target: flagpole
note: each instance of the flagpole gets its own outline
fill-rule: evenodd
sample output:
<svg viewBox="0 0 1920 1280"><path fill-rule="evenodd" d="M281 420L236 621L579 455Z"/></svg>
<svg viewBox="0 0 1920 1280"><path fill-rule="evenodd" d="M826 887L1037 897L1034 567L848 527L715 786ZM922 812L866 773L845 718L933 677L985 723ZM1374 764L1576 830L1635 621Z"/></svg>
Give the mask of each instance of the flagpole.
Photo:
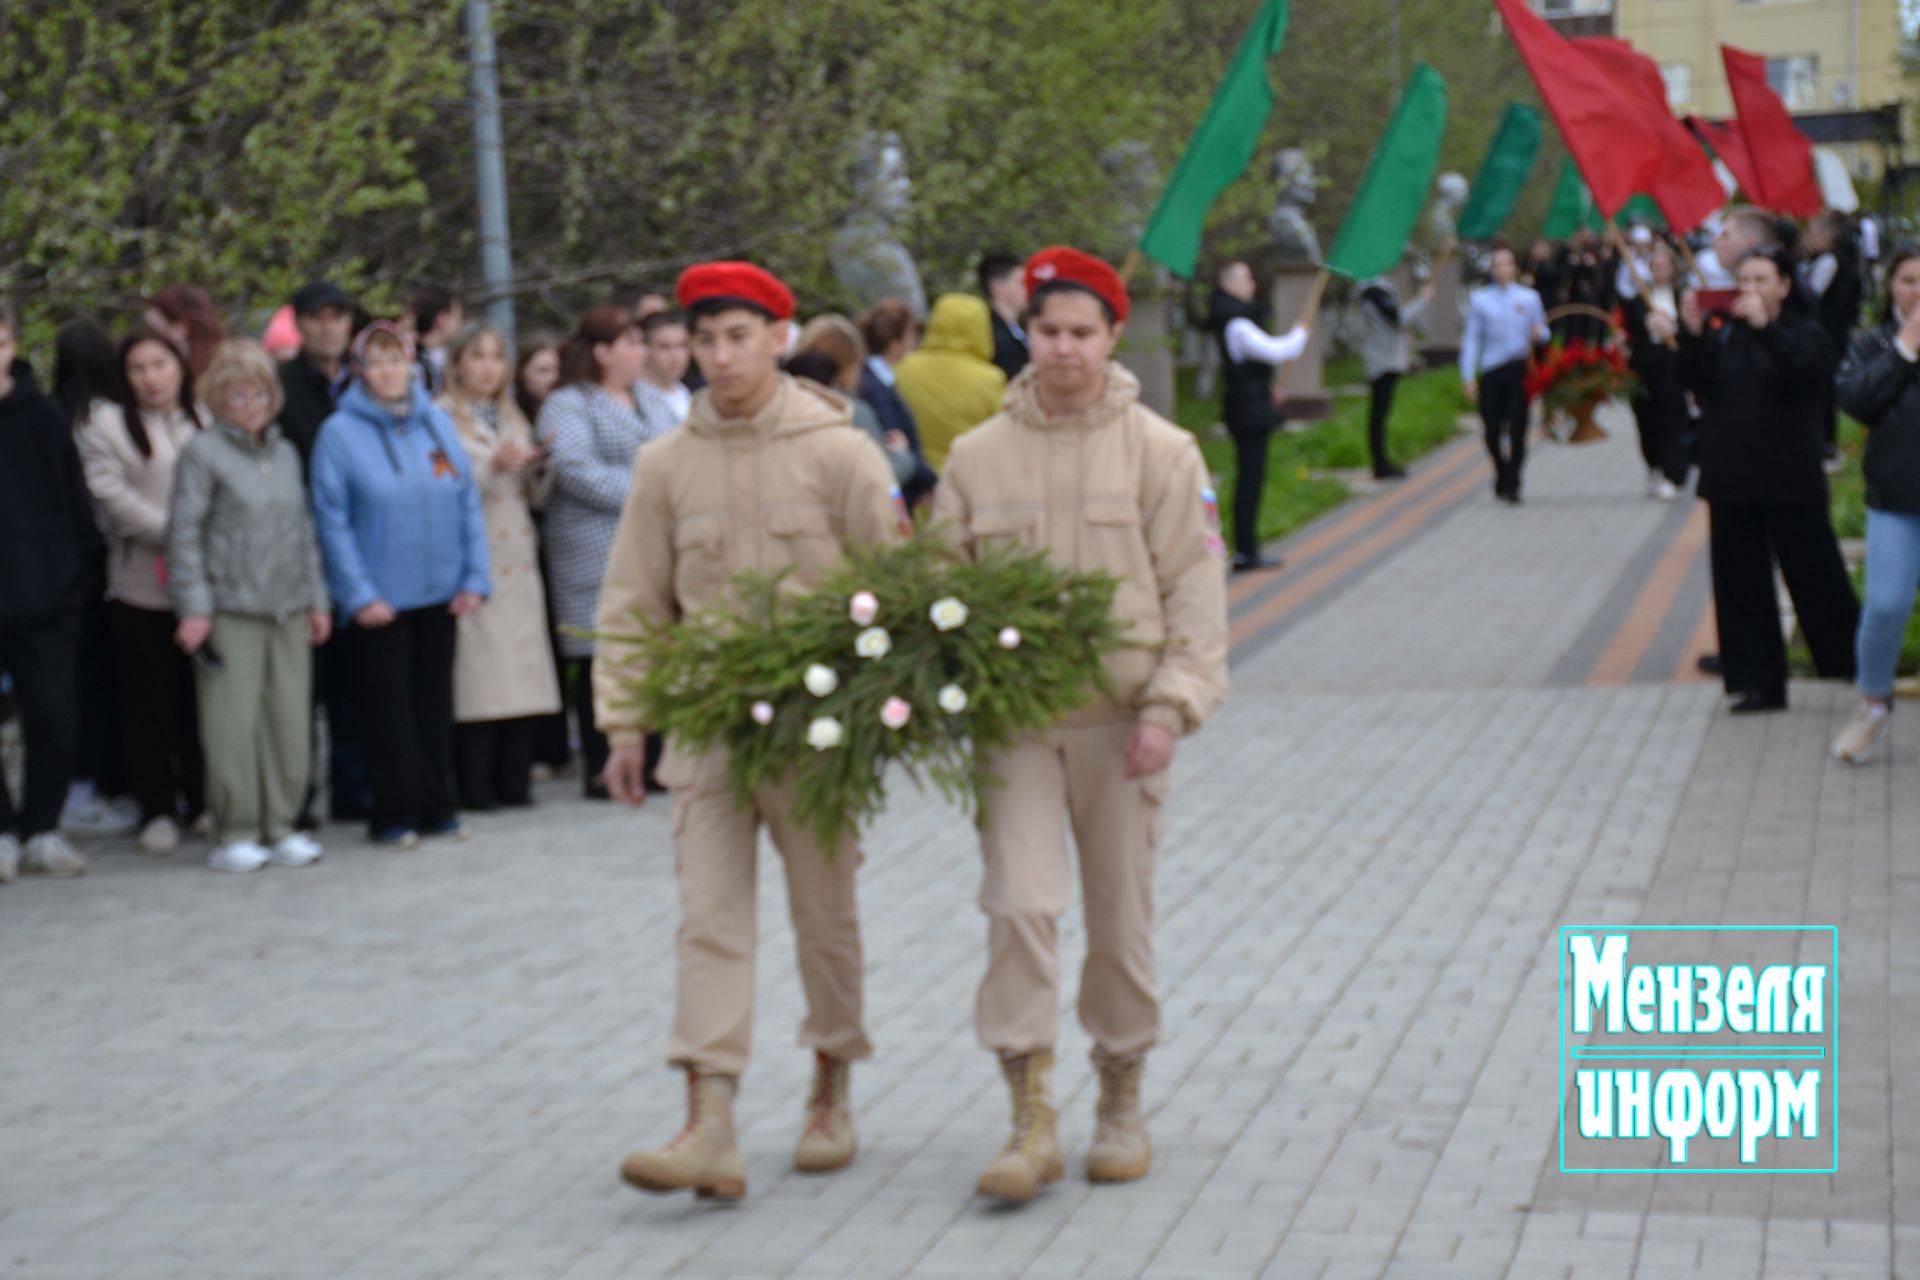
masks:
<svg viewBox="0 0 1920 1280"><path fill-rule="evenodd" d="M1653 302L1648 284L1633 263L1631 247L1615 221L1608 219L1607 224L1610 238L1621 257L1623 265L1634 281L1638 295L1650 315L1653 310ZM1671 336L1664 342L1671 350L1677 350L1677 341Z"/></svg>
<svg viewBox="0 0 1920 1280"><path fill-rule="evenodd" d="M1130 250L1119 269L1119 273L1123 286L1138 268L1142 258L1141 250L1137 246Z"/></svg>
<svg viewBox="0 0 1920 1280"><path fill-rule="evenodd" d="M1684 235L1675 235L1676 245L1683 259L1689 275L1704 285L1704 280L1700 274L1698 262Z"/></svg>

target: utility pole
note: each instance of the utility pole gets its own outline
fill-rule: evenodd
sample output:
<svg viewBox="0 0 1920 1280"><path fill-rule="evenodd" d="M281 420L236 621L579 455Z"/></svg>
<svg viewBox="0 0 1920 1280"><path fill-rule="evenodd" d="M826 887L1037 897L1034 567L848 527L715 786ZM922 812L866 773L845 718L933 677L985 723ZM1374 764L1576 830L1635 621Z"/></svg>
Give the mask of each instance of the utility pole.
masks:
<svg viewBox="0 0 1920 1280"><path fill-rule="evenodd" d="M1388 0L1389 16L1389 42L1392 83L1392 100L1397 103L1401 90L1400 8L1400 0Z"/></svg>
<svg viewBox="0 0 1920 1280"><path fill-rule="evenodd" d="M512 273L496 62L489 0L466 0L465 15L469 44L470 94L475 146L475 177L480 229L480 252L488 320L502 335L510 352L515 348L514 308L510 290Z"/></svg>

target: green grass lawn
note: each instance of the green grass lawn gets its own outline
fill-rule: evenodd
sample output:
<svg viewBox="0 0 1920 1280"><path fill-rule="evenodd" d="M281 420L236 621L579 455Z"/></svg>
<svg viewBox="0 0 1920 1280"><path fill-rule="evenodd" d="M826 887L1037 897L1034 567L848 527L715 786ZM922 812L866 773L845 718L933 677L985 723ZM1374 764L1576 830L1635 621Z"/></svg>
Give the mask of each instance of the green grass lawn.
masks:
<svg viewBox="0 0 1920 1280"><path fill-rule="evenodd" d="M1344 502L1353 493L1349 485L1337 478L1313 473L1371 466L1366 443L1368 397L1364 395L1336 395L1334 414L1299 433L1276 433L1270 444L1268 476L1258 526L1263 541L1284 536ZM1469 408L1460 392L1457 374L1451 367L1438 367L1401 380L1389 425L1389 450L1394 460L1403 466L1456 436L1456 419ZM1176 420L1198 437L1209 468L1216 477L1223 525L1232 529L1232 494L1235 463L1233 441L1213 438L1212 428L1220 421L1219 394L1204 402L1194 396L1194 370L1184 368L1178 374ZM1322 380L1329 389L1364 387L1364 374L1357 357L1329 361Z"/></svg>

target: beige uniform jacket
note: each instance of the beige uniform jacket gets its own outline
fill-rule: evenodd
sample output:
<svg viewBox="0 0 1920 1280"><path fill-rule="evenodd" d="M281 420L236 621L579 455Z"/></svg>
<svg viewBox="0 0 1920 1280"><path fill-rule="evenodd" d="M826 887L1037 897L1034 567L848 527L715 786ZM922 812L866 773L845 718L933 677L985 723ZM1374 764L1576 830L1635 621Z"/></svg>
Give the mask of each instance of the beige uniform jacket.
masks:
<svg viewBox="0 0 1920 1280"><path fill-rule="evenodd" d="M783 374L774 399L749 419L723 419L704 390L694 397L685 427L640 450L601 592L598 627L604 634L631 631L636 614L655 621L676 622L716 600L739 571L791 568L782 588L800 593L814 588L851 544L869 544L901 538L905 516L888 464L870 437L853 426L846 399ZM630 648L603 639L596 651L593 675L596 723L614 746L640 743L646 727L627 703L629 682L642 672Z"/></svg>
<svg viewBox="0 0 1920 1280"><path fill-rule="evenodd" d="M1220 703L1228 686L1225 588L1216 503L1200 450L1192 436L1138 403L1138 380L1120 365L1110 363L1107 390L1100 401L1082 414L1049 422L1038 405L1031 366L1009 386L1002 411L956 441L936 492L935 515L965 554L975 556L1001 542L1044 550L1058 567L1082 571L1104 570L1120 581L1112 607L1132 646L1116 652L1106 664L1117 696L1074 713L1061 722L1068 727L1133 719L1160 725L1182 736L1196 731Z"/></svg>

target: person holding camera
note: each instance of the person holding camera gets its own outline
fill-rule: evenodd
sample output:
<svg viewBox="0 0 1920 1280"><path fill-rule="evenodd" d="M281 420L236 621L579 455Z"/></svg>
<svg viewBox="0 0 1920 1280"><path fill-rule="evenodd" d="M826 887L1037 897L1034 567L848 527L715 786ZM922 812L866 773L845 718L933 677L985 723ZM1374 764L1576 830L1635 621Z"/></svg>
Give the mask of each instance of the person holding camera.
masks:
<svg viewBox="0 0 1920 1280"><path fill-rule="evenodd" d="M179 458L171 492L166 551L177 646L193 657L208 804L215 844L207 865L216 871L248 872L268 864L307 866L322 856L322 846L294 823L309 781L312 659L308 647L324 644L331 632L329 601L298 451L275 423L285 399L274 363L260 343L230 339L216 350L201 384L213 426L191 439Z"/></svg>
<svg viewBox="0 0 1920 1280"><path fill-rule="evenodd" d="M1823 677L1850 678L1854 673L1853 639L1860 609L1832 527L1826 478L1822 465L1822 414L1834 360L1825 335L1797 296L1793 261L1778 245L1750 251L1736 266L1737 291L1724 312L1705 308L1697 291L1683 296L1678 321L1656 310L1647 317L1648 332L1657 343L1679 334L1682 374L1705 410L1699 441L1699 494L1709 503L1710 557L1724 686L1738 715L1786 708L1787 659L1774 587L1775 562L1784 577L1818 672Z"/></svg>

